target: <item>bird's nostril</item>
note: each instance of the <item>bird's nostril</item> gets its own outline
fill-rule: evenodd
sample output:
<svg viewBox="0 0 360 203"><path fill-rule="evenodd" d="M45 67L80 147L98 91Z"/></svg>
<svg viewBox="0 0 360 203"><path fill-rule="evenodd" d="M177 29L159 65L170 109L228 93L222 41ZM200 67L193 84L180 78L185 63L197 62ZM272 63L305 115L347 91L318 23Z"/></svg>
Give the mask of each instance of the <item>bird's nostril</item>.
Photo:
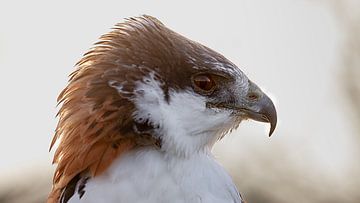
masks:
<svg viewBox="0 0 360 203"><path fill-rule="evenodd" d="M247 96L249 100L254 101L258 99L259 97L259 95L255 93L249 93Z"/></svg>
<svg viewBox="0 0 360 203"><path fill-rule="evenodd" d="M263 115L261 116L263 120L269 120L267 116Z"/></svg>

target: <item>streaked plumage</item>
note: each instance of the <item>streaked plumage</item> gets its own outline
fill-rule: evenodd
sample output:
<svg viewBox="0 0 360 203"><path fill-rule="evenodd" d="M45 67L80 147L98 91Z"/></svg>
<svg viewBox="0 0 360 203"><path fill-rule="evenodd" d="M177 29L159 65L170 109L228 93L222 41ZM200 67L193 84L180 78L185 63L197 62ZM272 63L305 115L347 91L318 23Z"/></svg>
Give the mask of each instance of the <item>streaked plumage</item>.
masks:
<svg viewBox="0 0 360 203"><path fill-rule="evenodd" d="M235 186L227 174L211 155L211 147L229 131L237 127L242 120L250 118L260 121L271 123L270 135L276 127L276 111L270 99L233 64L221 55L206 47L185 38L167 28L155 18L146 16L129 19L123 23L117 24L112 31L102 36L99 41L77 64L77 70L71 74L68 86L63 90L58 99L60 106L59 121L51 146L60 139L54 158L57 168L54 175L52 191L49 196L48 203L61 202L220 202L241 202L241 198Z"/></svg>

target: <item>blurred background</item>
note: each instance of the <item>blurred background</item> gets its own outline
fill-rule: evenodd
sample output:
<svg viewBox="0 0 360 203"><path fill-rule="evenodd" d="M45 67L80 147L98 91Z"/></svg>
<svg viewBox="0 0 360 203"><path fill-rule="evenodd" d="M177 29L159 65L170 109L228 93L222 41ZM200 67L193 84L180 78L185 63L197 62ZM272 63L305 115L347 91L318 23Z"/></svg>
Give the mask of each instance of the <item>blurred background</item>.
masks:
<svg viewBox="0 0 360 203"><path fill-rule="evenodd" d="M53 152L47 152L56 124L56 97L67 84L67 75L74 70L74 65L99 37L125 17L149 14L158 18L170 28L221 53L236 64L255 82L271 95L277 107L279 124L272 138L267 137L268 125L251 121L242 123L239 129L220 141L214 149L215 155L231 174L244 198L250 203L360 203L360 4L359 0L244 0L215 2L205 1L184 1L172 2L163 0L157 1L104 1L96 3L88 1L15 1L1 1L0 13L0 203L33 203L44 202L51 186L51 179L54 168L51 164Z"/></svg>

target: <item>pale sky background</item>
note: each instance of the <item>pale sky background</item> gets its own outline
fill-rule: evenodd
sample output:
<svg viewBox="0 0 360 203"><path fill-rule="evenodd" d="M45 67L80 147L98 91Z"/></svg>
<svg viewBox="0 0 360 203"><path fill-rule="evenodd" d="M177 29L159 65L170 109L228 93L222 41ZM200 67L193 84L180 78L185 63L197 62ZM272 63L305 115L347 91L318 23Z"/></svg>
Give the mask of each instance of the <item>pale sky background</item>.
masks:
<svg viewBox="0 0 360 203"><path fill-rule="evenodd" d="M316 174L327 174L335 178L345 176L352 167L357 150L352 137L356 134L349 117L351 113L343 92L341 58L341 52L344 34L332 10L325 1L295 0L245 0L213 2L207 1L180 1L176 2L164 1L129 1L125 4L120 1L99 1L95 4L88 1L40 1L8 1L0 6L0 131L0 176L23 173L24 169L48 172L51 168L52 153L47 152L56 124L56 97L67 84L67 75L74 70L74 65L98 38L102 34L106 33L113 25L127 17L148 14L156 17L173 30L191 39L199 42L221 53L236 64L256 83L266 91L275 101L278 112L279 124L272 138L267 137L268 125L252 122L244 122L239 129L218 144L215 151L216 155L225 163L247 160L260 153L270 155L280 147L286 151L274 161L281 166L283 160L305 170L314 170Z"/></svg>

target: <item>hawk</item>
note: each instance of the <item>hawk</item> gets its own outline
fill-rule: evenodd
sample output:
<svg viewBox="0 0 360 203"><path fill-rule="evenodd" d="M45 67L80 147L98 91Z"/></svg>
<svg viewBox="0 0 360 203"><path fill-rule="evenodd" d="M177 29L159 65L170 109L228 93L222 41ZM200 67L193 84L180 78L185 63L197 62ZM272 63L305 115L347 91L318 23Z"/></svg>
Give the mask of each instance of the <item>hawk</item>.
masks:
<svg viewBox="0 0 360 203"><path fill-rule="evenodd" d="M247 119L270 123L270 136L276 127L277 117L273 102L235 65L220 54L171 30L154 17L146 15L127 19L123 22L118 24L108 33L100 37L99 41L83 57L76 65L77 69L71 74L68 85L59 95L58 101L61 106L58 114L59 120L50 148L59 140L53 161L57 166L53 179L53 186L48 198L47 203L75 203L79 202L94 203L104 202L109 203L135 203L139 202L156 203L190 203L194 202L213 203L239 203L243 201L229 175L217 162L211 152L213 145L226 134L239 126L241 121Z"/></svg>

